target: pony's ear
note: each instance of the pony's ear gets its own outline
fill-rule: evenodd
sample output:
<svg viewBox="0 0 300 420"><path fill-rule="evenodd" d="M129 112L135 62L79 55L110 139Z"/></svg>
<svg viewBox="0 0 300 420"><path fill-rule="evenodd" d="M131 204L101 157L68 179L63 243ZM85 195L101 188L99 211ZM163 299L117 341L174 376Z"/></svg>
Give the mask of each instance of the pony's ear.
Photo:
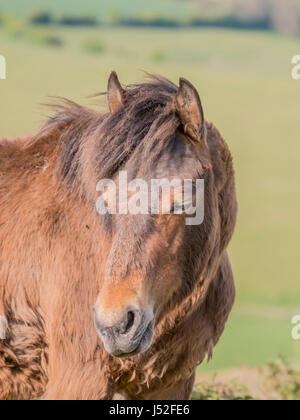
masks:
<svg viewBox="0 0 300 420"><path fill-rule="evenodd" d="M109 108L111 113L114 113L118 111L124 105L125 97L125 90L122 88L117 75L115 71L113 71L109 77L107 93L108 97L108 102Z"/></svg>
<svg viewBox="0 0 300 420"><path fill-rule="evenodd" d="M198 141L203 139L204 133L204 115L199 95L196 89L190 82L181 77L178 91L176 97L175 101L176 111L180 118L182 124L184 128L185 133L190 136L193 140Z"/></svg>

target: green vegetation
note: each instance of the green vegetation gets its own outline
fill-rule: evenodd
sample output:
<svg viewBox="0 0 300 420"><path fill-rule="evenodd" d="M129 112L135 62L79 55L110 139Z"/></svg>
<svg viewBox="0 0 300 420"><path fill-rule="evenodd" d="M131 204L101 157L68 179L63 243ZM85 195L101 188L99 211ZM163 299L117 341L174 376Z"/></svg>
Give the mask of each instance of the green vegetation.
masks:
<svg viewBox="0 0 300 420"><path fill-rule="evenodd" d="M63 96L99 109L104 105L85 99L91 94L105 90L109 73L112 69L117 70L122 83L131 83L145 79L141 70L164 75L177 83L181 75L191 80L199 89L207 119L214 122L227 140L233 153L236 168L239 215L237 230L229 249L237 285L237 303L211 364L200 368L200 372L243 364L261 366L281 352L291 360L299 359L300 351L299 345L291 339L291 316L300 313L299 250L300 232L299 155L299 117L300 83L291 79L291 57L299 52L299 41L270 33L203 29L161 30L105 27L89 28L31 26L24 23L22 17L10 17L6 14L5 23L0 28L0 55L5 55L7 62L7 81L0 81L1 104L0 135L10 137L29 134L37 130L48 111L39 106L51 95ZM80 11L79 2L74 1L74 11ZM53 7L57 4L56 14L60 4L53 0ZM49 44L61 47L51 49Z"/></svg>
<svg viewBox="0 0 300 420"><path fill-rule="evenodd" d="M282 34L300 36L300 7L297 0L224 0L220 2L213 2L209 0L132 0L128 3L121 0L88 0L80 3L76 0L72 2L72 12L69 11L69 3L65 0L44 1L43 6L47 9L39 10L39 0L29 0L25 3L21 0L13 0L7 5L2 6L2 11L13 11L26 18L30 24L46 25L50 24L72 26L97 26L101 24L107 24L130 27L174 28L178 27L211 27L253 30L261 30L274 31Z"/></svg>
<svg viewBox="0 0 300 420"><path fill-rule="evenodd" d="M279 395L282 400L300 400L300 371L290 366L283 357L281 357L274 362L269 363L266 378L268 382L268 388L275 391Z"/></svg>
<svg viewBox="0 0 300 420"><path fill-rule="evenodd" d="M28 31L27 35L28 39L34 42L34 43L38 43L42 45L54 47L61 47L63 44L62 38L55 33L55 31L41 28L35 28Z"/></svg>
<svg viewBox="0 0 300 420"><path fill-rule="evenodd" d="M134 16L144 16L158 14L163 17L178 19L182 16L191 15L194 9L192 3L188 0L131 0L126 2L123 0L85 0L84 2L80 0L72 0L72 5L70 8L70 2L66 0L43 0L43 9L48 11L54 15L58 15L65 14L70 15L70 9L73 16L83 15L87 13L91 14L99 19L107 21L112 15L119 16L126 18ZM24 16L41 9L41 0L11 0L3 3L0 8L1 11L11 11Z"/></svg>
<svg viewBox="0 0 300 420"><path fill-rule="evenodd" d="M82 44L82 46L83 50L91 54L99 54L103 52L104 50L105 49L103 44L100 39L96 38L88 38L90 39L86 39Z"/></svg>
<svg viewBox="0 0 300 420"><path fill-rule="evenodd" d="M217 383L214 378L211 382L198 384L195 387L192 396L192 400L215 400L219 401L230 400L254 400L248 393L247 387L240 385L235 381L230 382L229 384Z"/></svg>
<svg viewBox="0 0 300 420"><path fill-rule="evenodd" d="M24 36L26 32L27 28L27 27L26 23L24 19L13 14L7 13L8 14L4 14L0 15L0 19L1 25L4 28L5 34L13 38L19 38Z"/></svg>
<svg viewBox="0 0 300 420"><path fill-rule="evenodd" d="M29 15L28 20L29 23L35 25L49 25L53 23L54 21L53 14L50 12L46 10L37 10L39 11L34 11L33 13Z"/></svg>
<svg viewBox="0 0 300 420"><path fill-rule="evenodd" d="M165 60L166 59L166 55L164 51L161 49L159 48L152 50L150 56L152 61L157 62L161 62Z"/></svg>
<svg viewBox="0 0 300 420"><path fill-rule="evenodd" d="M251 368L243 367L238 371L226 371L207 380L203 382L203 378L196 379L196 384L192 395L192 399L197 400L274 400L293 401L300 400L300 370L289 364L283 357L279 357L262 368Z"/></svg>

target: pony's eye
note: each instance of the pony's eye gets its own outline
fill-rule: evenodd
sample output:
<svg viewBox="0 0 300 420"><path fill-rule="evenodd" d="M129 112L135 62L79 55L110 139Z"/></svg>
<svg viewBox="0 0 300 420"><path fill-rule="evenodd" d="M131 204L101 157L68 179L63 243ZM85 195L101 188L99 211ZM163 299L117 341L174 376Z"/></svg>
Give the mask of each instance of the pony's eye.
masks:
<svg viewBox="0 0 300 420"><path fill-rule="evenodd" d="M171 207L170 209L170 213L173 214L184 214L192 208L193 204L191 201L187 201L183 203L179 203L173 202Z"/></svg>
<svg viewBox="0 0 300 420"><path fill-rule="evenodd" d="M177 214L182 214L184 211L184 206L180 203L173 202L171 207L170 209L170 213Z"/></svg>

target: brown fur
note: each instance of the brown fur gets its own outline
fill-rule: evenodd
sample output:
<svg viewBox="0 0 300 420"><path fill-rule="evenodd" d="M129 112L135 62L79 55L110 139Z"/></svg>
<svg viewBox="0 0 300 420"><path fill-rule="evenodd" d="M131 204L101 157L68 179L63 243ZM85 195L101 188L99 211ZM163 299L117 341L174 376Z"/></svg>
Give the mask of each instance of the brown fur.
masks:
<svg viewBox="0 0 300 420"><path fill-rule="evenodd" d="M188 399L191 393L196 366L210 356L222 333L234 299L233 278L226 250L234 229L236 214L234 176L230 151L216 128L207 122L205 143L197 145L187 137L173 105L178 87L164 79L157 78L148 83L130 87L123 107L113 114L101 114L71 103L61 107L37 135L30 138L0 141L0 313L8 319L7 340L0 340L0 399L24 399L44 397L50 399L111 399L117 391L131 399ZM96 184L99 179L114 177L119 169L126 167L134 177L139 174L150 177L155 173L158 161L167 166L205 179L205 222L200 226L183 228L179 217L161 216L154 222L149 219L137 221L124 217L122 226L117 230L119 219L100 217L95 210ZM160 278L156 293L162 301L157 311L154 341L149 350L132 358L116 359L106 353L94 327L92 308L101 289L107 293L106 302L117 305L119 300L127 298L143 279ZM185 153L181 160L174 156L174 146ZM160 245L171 238L169 252ZM116 284L106 279L124 279Z"/></svg>

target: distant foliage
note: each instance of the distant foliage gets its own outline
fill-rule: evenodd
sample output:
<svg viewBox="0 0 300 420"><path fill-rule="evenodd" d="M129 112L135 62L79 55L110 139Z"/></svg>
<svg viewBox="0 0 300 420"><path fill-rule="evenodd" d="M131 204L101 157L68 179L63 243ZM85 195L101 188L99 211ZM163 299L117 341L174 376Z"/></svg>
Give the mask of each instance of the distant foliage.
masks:
<svg viewBox="0 0 300 420"><path fill-rule="evenodd" d="M193 5L194 14L187 13L183 16L168 17L161 11L158 4L157 12L142 12L138 10L129 14L125 14L123 9L111 7L110 15L103 21L99 20L95 15L86 13L78 14L71 12L60 16L52 14L49 10L37 10L27 17L27 23L30 25L56 25L78 27L78 26L89 27L96 27L102 24L127 27L145 27L170 29L206 27L252 30L259 30L274 31L281 34L295 36L300 36L300 0L224 0L220 1L204 0L186 0L188 4ZM0 16L0 23L6 25L6 20ZM17 36L18 29L13 30Z"/></svg>
<svg viewBox="0 0 300 420"><path fill-rule="evenodd" d="M38 12L30 16L30 20L34 19L36 23L40 22L39 26L37 27L34 25L30 25L24 20L13 14L5 14L1 15L1 21L6 35L12 38L23 38L31 41L35 43L47 46L56 47L61 47L63 44L63 40L56 32L53 28L49 27L45 28L41 22L45 22L49 22L50 16L48 16L47 12Z"/></svg>
<svg viewBox="0 0 300 420"><path fill-rule="evenodd" d="M36 11L31 14L28 19L30 24L37 25L49 25L53 23L54 23L54 18L51 12L44 10L40 10L42 11Z"/></svg>
<svg viewBox="0 0 300 420"><path fill-rule="evenodd" d="M96 17L89 15L73 15L69 14L71 15L64 15L57 19L57 23L62 25L71 26L97 26L99 23Z"/></svg>
<svg viewBox="0 0 300 420"><path fill-rule="evenodd" d="M186 23L173 19L168 19L161 17L131 17L127 18L124 18L120 19L119 24L120 26L137 27L142 27L163 28L168 29L177 28L181 27L186 26Z"/></svg>
<svg viewBox="0 0 300 420"><path fill-rule="evenodd" d="M29 39L35 43L47 46L54 47L59 47L63 46L63 42L62 38L57 35L57 34L50 30L49 31L42 28L36 29L37 28L30 30L27 35Z"/></svg>
<svg viewBox="0 0 300 420"><path fill-rule="evenodd" d="M31 25L49 25L54 24L52 25L75 26L79 26L94 27L99 25L98 19L93 15L85 13L81 14L76 14L68 13L70 14L55 15L51 12L46 10L37 10L30 14L28 18L28 23Z"/></svg>
<svg viewBox="0 0 300 420"><path fill-rule="evenodd" d="M2 15L1 16L1 21L7 35L13 38L18 38L23 37L26 31L26 23L24 20L13 14L4 14Z"/></svg>
<svg viewBox="0 0 300 420"><path fill-rule="evenodd" d="M150 55L151 60L155 62L161 62L165 61L166 57L166 53L162 49L158 48L153 50L152 51Z"/></svg>
<svg viewBox="0 0 300 420"><path fill-rule="evenodd" d="M122 20L122 13L120 9L118 8L112 8L110 11L108 18L108 23L112 25L119 25Z"/></svg>
<svg viewBox="0 0 300 420"><path fill-rule="evenodd" d="M82 49L86 52L92 54L99 54L103 53L105 49L104 46L104 45L100 39L96 38L90 38L86 40L85 40L82 45Z"/></svg>
<svg viewBox="0 0 300 420"><path fill-rule="evenodd" d="M223 22L227 27L232 21L232 27L248 29L257 29L272 30L283 34L296 36L300 34L300 2L297 0L222 0L222 2L212 2L209 0L193 0L196 6L196 10L200 20L202 19L207 22L211 21L212 23L219 22Z"/></svg>

